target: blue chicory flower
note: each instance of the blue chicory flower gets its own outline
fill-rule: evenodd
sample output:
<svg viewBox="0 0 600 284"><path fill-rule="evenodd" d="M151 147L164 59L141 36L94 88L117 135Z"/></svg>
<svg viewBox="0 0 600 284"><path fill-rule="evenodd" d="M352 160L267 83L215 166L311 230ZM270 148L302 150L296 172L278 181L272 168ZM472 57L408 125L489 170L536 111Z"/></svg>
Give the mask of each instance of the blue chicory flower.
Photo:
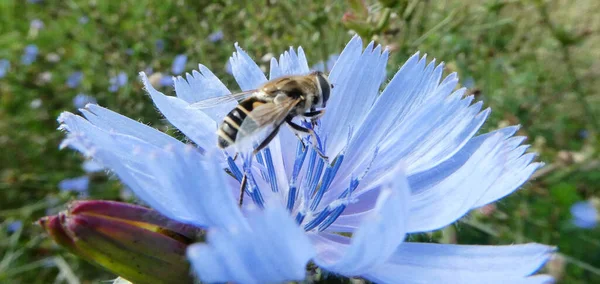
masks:
<svg viewBox="0 0 600 284"><path fill-rule="evenodd" d="M86 175L84 176L74 178L66 179L65 179L59 182L58 187L60 190L65 191L74 191L86 195L88 190L90 180L88 176Z"/></svg>
<svg viewBox="0 0 600 284"><path fill-rule="evenodd" d="M331 54L328 58L326 62L320 61L313 65L310 69L323 72L330 72L335 64L335 63L339 57L339 54Z"/></svg>
<svg viewBox="0 0 600 284"><path fill-rule="evenodd" d="M214 43L219 41L223 39L224 35L222 30L219 30L212 33L208 36L208 39L209 41Z"/></svg>
<svg viewBox="0 0 600 284"><path fill-rule="evenodd" d="M81 71L77 71L72 73L68 76L66 83L69 88L76 88L81 82L83 78L83 74Z"/></svg>
<svg viewBox="0 0 600 284"><path fill-rule="evenodd" d="M111 92L115 92L121 87L127 84L128 80L128 76L125 72L121 71L122 72L119 72L117 76L113 77L111 77L109 81L110 85L108 90Z"/></svg>
<svg viewBox="0 0 600 284"><path fill-rule="evenodd" d="M164 75L160 78L159 83L159 85L165 87L169 86L173 86L174 81L172 76L168 75Z"/></svg>
<svg viewBox="0 0 600 284"><path fill-rule="evenodd" d="M157 41L156 39L155 45L156 51L160 53L160 52L164 51L165 45L165 41L162 39L158 39Z"/></svg>
<svg viewBox="0 0 600 284"><path fill-rule="evenodd" d="M14 221L9 224L8 223L7 230L9 233L13 233L22 228L23 224L24 223L20 220L16 220L18 221Z"/></svg>
<svg viewBox="0 0 600 284"><path fill-rule="evenodd" d="M81 16L78 21L81 24L87 24L89 22L89 18L86 16Z"/></svg>
<svg viewBox="0 0 600 284"><path fill-rule="evenodd" d="M172 74L177 75L178 75L184 72L186 63L187 63L187 55L183 54L180 54L175 57L173 62L172 65Z"/></svg>
<svg viewBox="0 0 600 284"><path fill-rule="evenodd" d="M82 93L78 93L73 99L73 103L74 107L78 109L81 108L85 107L88 103L91 103L96 104L97 102L95 98L91 96Z"/></svg>
<svg viewBox="0 0 600 284"><path fill-rule="evenodd" d="M25 47L24 52L21 58L21 63L24 65L31 65L36 60L38 53L38 48L35 44L30 44Z"/></svg>
<svg viewBox="0 0 600 284"><path fill-rule="evenodd" d="M30 29L37 30L39 30L43 28L44 26L44 22L38 19L35 19L30 22Z"/></svg>
<svg viewBox="0 0 600 284"><path fill-rule="evenodd" d="M7 73L10 68L10 61L6 59L0 59L0 78L1 78L5 77Z"/></svg>
<svg viewBox="0 0 600 284"><path fill-rule="evenodd" d="M594 204L590 201L581 201L576 203L571 206L570 210L572 217L572 223L576 226L580 228L587 229L595 228L600 220L600 214L598 210Z"/></svg>
<svg viewBox="0 0 600 284"><path fill-rule="evenodd" d="M306 148L290 130L282 129L269 146L254 156L243 153L235 160L233 151L217 149L217 126L237 102L231 102L200 111L190 104L209 98L231 94L230 90L205 66L199 64L199 70L175 79L176 97L164 95L153 88L145 74L140 74L145 87L161 114L196 144L185 144L151 127L96 105L88 105L80 117L66 111L58 119L67 136L61 146L73 148L94 159L113 172L144 202L171 219L208 229L207 241L189 246L187 254L198 277L204 282L268 283L304 279L309 260L328 272L351 277L362 277L378 283L484 283L489 281L511 283L543 283L553 278L545 275L530 276L548 260L555 248L535 243L503 246L458 245L410 242L405 240L407 234L433 231L452 224L471 210L498 200L519 188L541 164L533 161L535 153L526 153L525 137L513 136L519 127L512 126L475 136L490 112L470 96L464 97L465 89L454 90L458 83L457 75L453 73L442 79L443 65L417 54L409 58L382 91L389 52L371 42L364 50L360 37L354 37L344 49L329 75L333 88L326 113L314 128L320 144ZM242 91L256 89L268 80L260 68L238 45L230 61L232 72ZM303 49L291 49L278 59L271 59L270 78L310 72ZM241 208L236 203L243 171L248 175L247 199ZM330 163L316 155L315 146L328 156Z"/></svg>

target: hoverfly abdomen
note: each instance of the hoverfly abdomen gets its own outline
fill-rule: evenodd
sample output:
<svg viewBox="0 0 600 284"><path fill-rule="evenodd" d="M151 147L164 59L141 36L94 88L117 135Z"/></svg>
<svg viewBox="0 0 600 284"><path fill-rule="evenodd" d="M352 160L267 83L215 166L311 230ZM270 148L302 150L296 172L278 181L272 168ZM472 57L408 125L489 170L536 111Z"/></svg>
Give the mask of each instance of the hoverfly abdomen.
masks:
<svg viewBox="0 0 600 284"><path fill-rule="evenodd" d="M232 110L226 115L223 121L219 127L218 133L218 146L223 149L236 143L237 141L239 131L245 131L240 129L242 125L246 119L253 119L247 116L257 107L266 103L262 100L256 97L249 97L241 102Z"/></svg>

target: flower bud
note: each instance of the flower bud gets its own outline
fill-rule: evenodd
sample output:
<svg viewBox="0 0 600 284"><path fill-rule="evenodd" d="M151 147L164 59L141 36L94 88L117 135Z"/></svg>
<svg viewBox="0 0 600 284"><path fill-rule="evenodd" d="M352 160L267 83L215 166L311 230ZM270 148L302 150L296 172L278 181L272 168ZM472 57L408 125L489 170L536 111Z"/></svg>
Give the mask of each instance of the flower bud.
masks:
<svg viewBox="0 0 600 284"><path fill-rule="evenodd" d="M134 283L192 283L193 279L189 271L189 265L185 257L186 248L200 233L200 229L173 221L148 208L119 202L105 201L78 201L71 204L67 210L56 215L42 218L38 222L48 233L55 242L88 261L95 263Z"/></svg>

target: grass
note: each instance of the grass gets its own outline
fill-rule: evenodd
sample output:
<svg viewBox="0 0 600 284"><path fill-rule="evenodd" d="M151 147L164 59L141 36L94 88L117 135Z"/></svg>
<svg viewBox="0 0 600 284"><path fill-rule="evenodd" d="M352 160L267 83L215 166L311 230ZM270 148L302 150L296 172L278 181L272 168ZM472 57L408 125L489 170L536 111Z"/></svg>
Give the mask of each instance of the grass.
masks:
<svg viewBox="0 0 600 284"><path fill-rule="evenodd" d="M546 165L523 189L499 202L491 215L474 213L440 232L412 237L436 241L481 244L507 244L534 241L558 246L563 262L555 261L550 269L565 283L600 283L600 229L582 230L570 225L569 207L575 202L600 195L600 171L598 134L600 121L600 35L600 22L595 12L600 8L598 1L528 1L524 0L488 1L401 1L390 9L375 1L367 1L369 11L354 10L344 1L317 1L309 4L298 1L263 1L257 4L232 1L160 1L156 0L86 1L42 1L36 4L20 0L0 1L0 59L9 59L11 66L6 76L0 79L0 271L0 283L76 283L112 279L111 275L70 255L50 242L32 222L42 216L61 210L66 202L77 198L77 194L58 190L57 185L61 180L82 175L81 158L72 151L58 151L62 135L57 129L56 117L64 110L75 111L72 101L79 92L91 95L102 105L182 138L157 113L136 78L138 72L150 68L155 72L170 73L172 59L178 54L186 54L189 58L186 70L195 69L198 62L206 65L233 90L236 82L224 69L236 41L267 70L269 56L276 56L290 46L302 45L311 63L326 59L331 54L340 52L350 37L350 28L392 49L387 75L392 75L408 56L418 50L445 61L449 71L457 71L463 83L493 110L484 131L511 124L522 124L520 134L525 135ZM121 194L122 186L115 180L101 174L92 177L90 197L98 199L130 199ZM38 60L27 66L20 63L24 47L34 43L39 49ZM115 93L108 92L110 78L122 71L128 75L129 82ZM65 82L71 73L83 71L83 80L77 88L69 88ZM215 31L223 31L223 40L212 42L206 38ZM44 26L38 30L30 26L33 19L40 19ZM8 226L21 219L23 226L13 231ZM158 40L164 41L164 51L157 47ZM163 92L173 94L173 89L164 87ZM358 19L351 22L350 12Z"/></svg>

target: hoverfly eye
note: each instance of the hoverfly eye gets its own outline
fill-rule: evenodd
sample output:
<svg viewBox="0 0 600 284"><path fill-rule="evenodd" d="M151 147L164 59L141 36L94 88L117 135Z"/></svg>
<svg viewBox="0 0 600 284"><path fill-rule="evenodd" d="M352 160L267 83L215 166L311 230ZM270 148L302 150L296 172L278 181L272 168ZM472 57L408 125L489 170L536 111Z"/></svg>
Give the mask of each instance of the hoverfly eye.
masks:
<svg viewBox="0 0 600 284"><path fill-rule="evenodd" d="M325 107L330 95L330 93L332 86L322 74L319 74L318 79L320 86L321 90L322 102L322 107Z"/></svg>

